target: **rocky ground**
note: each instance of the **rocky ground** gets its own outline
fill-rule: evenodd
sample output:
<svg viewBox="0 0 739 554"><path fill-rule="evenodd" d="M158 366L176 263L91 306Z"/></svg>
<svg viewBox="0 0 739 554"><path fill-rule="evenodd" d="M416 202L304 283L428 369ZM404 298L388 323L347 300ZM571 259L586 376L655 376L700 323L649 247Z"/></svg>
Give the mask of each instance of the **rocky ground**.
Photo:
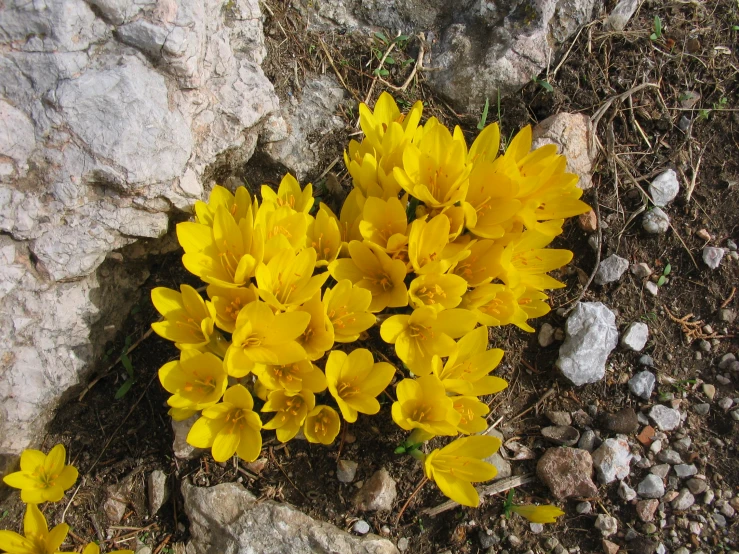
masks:
<svg viewBox="0 0 739 554"><path fill-rule="evenodd" d="M498 374L510 382L508 390L489 398L491 432L501 435L505 446L493 461L500 471L480 509L444 508L445 498L430 485L421 489L398 521L398 512L422 479L421 468L410 458L392 454L402 438L384 403L381 416L352 425L342 444L319 448L298 440L283 446L271 438L258 461L220 464L183 443L186 425L170 426L155 371L175 354L170 344L146 333L155 316L147 298L151 287L195 283L182 269L172 236L166 240L121 335L100 363L102 378L59 410L43 445L65 442L83 478L62 504L47 508L47 516L72 523L72 547L96 539L110 548L137 548L137 554L175 552L224 554L236 543L250 544L256 552L568 553L705 553L738 551L739 457L738 267L739 97L737 85L739 6L732 0L694 2L644 1L630 17L624 3L607 2L603 16L577 31L538 77L519 92L490 100L488 121L499 120L505 138L525 124L539 124L537 137L560 143L589 188L584 197L595 210L568 225L554 247L573 249L574 262L558 276L569 286L552 294L552 313L537 321L535 335L508 328L494 330L490 340L507 352ZM385 87L373 72L390 45L391 27L379 35L357 33L347 24L308 22L304 11L265 2L266 75L274 85L283 110L268 120L256 155L234 175L217 174L215 178L275 183L286 166L314 183L325 201L334 201L350 184L339 157L343 146L356 132L356 99L373 101ZM429 92L430 73L420 69L397 96L401 104L424 98L426 111L474 136L482 107L453 105ZM513 486L515 502L555 503L567 513L555 524L539 525L503 515L503 499ZM400 88L426 48L421 38L411 37L393 47L394 62L382 79ZM1 527L17 529L23 508L13 495L0 505ZM130 352L134 384L120 399L113 399L130 376L116 360L124 349Z"/></svg>

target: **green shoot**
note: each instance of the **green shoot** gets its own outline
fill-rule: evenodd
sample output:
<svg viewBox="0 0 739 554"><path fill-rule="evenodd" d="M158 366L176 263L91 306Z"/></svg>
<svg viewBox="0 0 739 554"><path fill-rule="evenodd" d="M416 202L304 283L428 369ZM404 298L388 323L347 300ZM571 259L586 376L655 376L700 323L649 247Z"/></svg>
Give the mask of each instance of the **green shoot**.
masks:
<svg viewBox="0 0 739 554"><path fill-rule="evenodd" d="M653 26L654 32L650 36L650 38L653 42L662 38L662 23L660 17L655 14Z"/></svg>
<svg viewBox="0 0 739 554"><path fill-rule="evenodd" d="M484 106L480 120L477 126L478 130L483 130L486 124L488 114L489 106L489 99L486 97L485 105Z"/></svg>
<svg viewBox="0 0 739 554"><path fill-rule="evenodd" d="M546 92L550 93L554 90L553 86L544 79L538 79L538 77L534 76L533 79L534 83L536 83L540 85Z"/></svg>
<svg viewBox="0 0 739 554"><path fill-rule="evenodd" d="M116 401L124 397L128 392L136 381L136 379L132 362L128 355L128 351L131 341L130 336L127 336L123 350L120 357L121 363L126 371L128 377L118 390L114 397Z"/></svg>

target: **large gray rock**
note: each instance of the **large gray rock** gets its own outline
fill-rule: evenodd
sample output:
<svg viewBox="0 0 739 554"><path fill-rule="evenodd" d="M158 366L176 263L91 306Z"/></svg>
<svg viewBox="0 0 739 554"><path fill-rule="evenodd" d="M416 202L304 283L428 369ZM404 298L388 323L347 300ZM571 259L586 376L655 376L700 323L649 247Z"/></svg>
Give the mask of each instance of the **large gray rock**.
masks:
<svg viewBox="0 0 739 554"><path fill-rule="evenodd" d="M398 554L396 547L389 541L372 534L356 537L330 524L315 520L288 504L282 504L271 500L261 501L237 483L225 483L209 488L197 488L185 480L182 487L185 512L190 522L190 540L185 549L187 554L332 554L336 553L357 554Z"/></svg>
<svg viewBox="0 0 739 554"><path fill-rule="evenodd" d="M279 107L274 90L259 66L266 54L258 0L233 0L226 10L219 0L72 0L45 2L8 1L0 6L0 282L0 462L9 459L40 438L60 399L69 388L85 380L108 335L102 329L116 329L137 297L133 293L147 276L132 257L143 261L146 251L132 242L163 237L168 228L170 213L188 209L204 195L204 175L245 162L254 151L261 122Z"/></svg>
<svg viewBox="0 0 739 554"><path fill-rule="evenodd" d="M360 0L325 0L318 2L303 0L299 5L314 26L325 29L338 27L368 31L377 27L401 31L406 34L424 32L432 51L426 56L424 66L435 69L424 74L428 83L458 106L477 111L488 99L493 102L498 94L508 94L519 89L546 68L552 57L551 49L561 44L592 17L595 0L532 0L526 3L481 1L456 3L445 0L398 0L391 2Z"/></svg>
<svg viewBox="0 0 739 554"><path fill-rule="evenodd" d="M566 323L566 338L564 344L560 347L559 356L556 364L566 378L578 386L599 381L605 374L605 364L610 353L616 346L618 341L618 333L615 323L615 316L611 310L600 302L592 303L580 302L569 316Z"/></svg>

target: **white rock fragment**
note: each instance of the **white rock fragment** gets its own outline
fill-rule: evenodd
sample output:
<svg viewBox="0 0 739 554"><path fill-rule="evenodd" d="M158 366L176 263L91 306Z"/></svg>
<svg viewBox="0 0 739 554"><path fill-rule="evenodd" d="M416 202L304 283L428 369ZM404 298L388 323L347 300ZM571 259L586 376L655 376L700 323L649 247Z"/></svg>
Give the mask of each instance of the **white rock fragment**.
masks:
<svg viewBox="0 0 739 554"><path fill-rule="evenodd" d="M630 350L638 352L642 350L646 344L649 336L649 330L647 325L642 322L632 322L627 328L621 338L621 346Z"/></svg>
<svg viewBox="0 0 739 554"><path fill-rule="evenodd" d="M590 147L590 138L593 132L591 120L581 114L574 114L562 112L551 116L540 123L533 129L532 134L533 141L532 148L537 148L546 144L556 144L560 149L560 154L566 156L567 162L567 171L579 176L578 187L584 190L592 186L592 172L593 158Z"/></svg>
<svg viewBox="0 0 739 554"><path fill-rule="evenodd" d="M613 30L619 32L624 30L627 24L635 12L639 4L639 0L620 0L616 5L609 15L607 21L608 26Z"/></svg>
<svg viewBox="0 0 739 554"><path fill-rule="evenodd" d="M645 400L649 400L651 396L656 380L655 375L648 371L641 371L635 375L629 380L628 385L631 393Z"/></svg>
<svg viewBox="0 0 739 554"><path fill-rule="evenodd" d="M618 281L629 266L629 261L615 254L614 254L604 259L600 264L594 279L596 284L602 285Z"/></svg>
<svg viewBox="0 0 739 554"><path fill-rule="evenodd" d="M554 334L555 330L553 326L549 323L545 323L541 326L538 337L538 342L541 347L545 348L549 346L554 343Z"/></svg>
<svg viewBox="0 0 739 554"><path fill-rule="evenodd" d="M641 279L645 279L652 275L653 272L649 265L645 263L638 263L630 265L630 271L636 278Z"/></svg>
<svg viewBox="0 0 739 554"><path fill-rule="evenodd" d="M358 462L342 459L341 458L337 464L337 470L336 474L339 481L343 483L351 483L355 478L358 466Z"/></svg>
<svg viewBox="0 0 739 554"><path fill-rule="evenodd" d="M664 234L669 228L670 222L669 217L660 207L655 207L643 216L642 225L646 232L652 234Z"/></svg>
<svg viewBox="0 0 739 554"><path fill-rule="evenodd" d="M664 484L661 478L653 474L649 474L637 485L637 493L644 498L652 498L657 499L662 497L665 492Z"/></svg>
<svg viewBox="0 0 739 554"><path fill-rule="evenodd" d="M624 438L610 438L605 440L601 446L593 452L592 457L594 467L596 470L599 482L603 484L607 484L617 480L622 480L628 476L630 472L630 463L633 457L630 451L628 441Z"/></svg>
<svg viewBox="0 0 739 554"><path fill-rule="evenodd" d="M596 519L595 524L595 528L601 531L602 537L607 537L612 535L616 533L618 529L618 521L614 517L603 514L599 514Z"/></svg>
<svg viewBox="0 0 739 554"><path fill-rule="evenodd" d="M147 479L148 504L149 510L149 516L152 517L156 515L159 510L167 501L170 495L170 491L167 485L167 475L162 471L158 469L151 472Z"/></svg>
<svg viewBox="0 0 739 554"><path fill-rule="evenodd" d="M659 288L657 284L651 281L647 281L645 284L645 288L648 292L654 296L658 295L659 289Z"/></svg>
<svg viewBox="0 0 739 554"><path fill-rule="evenodd" d="M625 481L620 481L619 485L618 494L624 501L629 502L637 497L636 491L627 485Z"/></svg>
<svg viewBox="0 0 739 554"><path fill-rule="evenodd" d="M711 269L716 269L719 267L726 250L722 248L712 247L707 246L703 248L702 255L703 260L706 265Z"/></svg>
<svg viewBox="0 0 739 554"><path fill-rule="evenodd" d="M669 169L656 177L649 187L649 193L653 201L656 206L663 207L675 199L679 191L679 184L676 173L673 169Z"/></svg>
<svg viewBox="0 0 739 554"><path fill-rule="evenodd" d="M658 404L653 406L649 412L649 416L659 428L661 431L671 431L677 429L681 423L681 415L678 410Z"/></svg>

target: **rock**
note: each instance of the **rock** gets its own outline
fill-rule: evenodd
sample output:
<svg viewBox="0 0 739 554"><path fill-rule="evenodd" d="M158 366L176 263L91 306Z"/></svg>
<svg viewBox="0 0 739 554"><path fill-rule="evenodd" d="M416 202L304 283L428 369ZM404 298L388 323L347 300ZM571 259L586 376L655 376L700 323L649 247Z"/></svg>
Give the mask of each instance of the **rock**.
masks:
<svg viewBox="0 0 739 554"><path fill-rule="evenodd" d="M661 498L665 492L664 484L661 478L653 474L649 474L637 485L637 493L642 497L656 499Z"/></svg>
<svg viewBox="0 0 739 554"><path fill-rule="evenodd" d="M656 554L658 543L646 537L641 536L637 536L630 541L629 545L629 552L636 554Z"/></svg>
<svg viewBox="0 0 739 554"><path fill-rule="evenodd" d="M649 367L654 367L654 359L650 356L645 354L639 357L638 362L641 365Z"/></svg>
<svg viewBox="0 0 739 554"><path fill-rule="evenodd" d="M697 474L697 469L695 465L691 464L678 464L674 466L674 468L676 474L679 478L683 478L690 477Z"/></svg>
<svg viewBox="0 0 739 554"><path fill-rule="evenodd" d="M355 478L358 466L358 463L350 460L340 459L337 465L337 471L336 475L338 480L343 483L351 483Z"/></svg>
<svg viewBox="0 0 739 554"><path fill-rule="evenodd" d="M602 546L604 554L617 554L620 548L619 545L606 539L602 539Z"/></svg>
<svg viewBox="0 0 739 554"><path fill-rule="evenodd" d="M719 319L723 322L729 323L733 323L736 319L737 314L735 310L728 308L724 308L719 311Z"/></svg>
<svg viewBox="0 0 739 554"><path fill-rule="evenodd" d="M591 503L587 501L582 501L584 502L579 502L576 506L576 512L579 514L585 515L590 514L592 510L592 506Z"/></svg>
<svg viewBox="0 0 739 554"><path fill-rule="evenodd" d="M603 537L608 537L616 533L618 529L618 521L613 517L603 514L599 514L597 517L594 525L596 529L600 530Z"/></svg>
<svg viewBox="0 0 739 554"><path fill-rule="evenodd" d="M698 346L700 350L707 353L711 351L712 350L712 346L710 342L704 339L701 339L697 341Z"/></svg>
<svg viewBox="0 0 739 554"><path fill-rule="evenodd" d="M564 447L556 447L547 450L537 464L536 472L540 480L548 486L554 496L560 500L571 497L592 497L597 495L597 489L591 478L593 462L589 453L583 450Z"/></svg>
<svg viewBox="0 0 739 554"><path fill-rule="evenodd" d="M716 389L714 385L708 384L703 384L702 387L702 391L711 402L714 398L716 393Z"/></svg>
<svg viewBox="0 0 739 554"><path fill-rule="evenodd" d="M588 429L583 432L579 441L578 442L578 448L585 450L589 452L592 452L599 446L601 442L593 430Z"/></svg>
<svg viewBox="0 0 739 554"><path fill-rule="evenodd" d="M721 262L725 252L723 248L720 248L707 246L702 249L702 258L704 262L709 268L713 270L718 268Z"/></svg>
<svg viewBox="0 0 739 554"><path fill-rule="evenodd" d="M651 281L646 281L644 285L645 288L648 292L654 296L658 295L659 290L659 286L655 283Z"/></svg>
<svg viewBox="0 0 739 554"><path fill-rule="evenodd" d="M687 510L695 503L695 499L692 493L686 488L681 490L676 498L672 501L671 505L674 510L683 511Z"/></svg>
<svg viewBox="0 0 739 554"><path fill-rule="evenodd" d="M674 409L659 404L654 406L653 406L649 412L649 416L661 431L671 431L677 429L681 423L681 417L680 412Z"/></svg>
<svg viewBox="0 0 739 554"><path fill-rule="evenodd" d="M556 144L559 148L559 153L567 157L567 172L579 175L578 187L585 190L592 187L592 170L594 157L591 153L590 142L593 131L590 118L582 114L559 113L549 117L534 127L532 148L537 148L546 144ZM586 230L595 231L597 224L595 214L591 209L592 216L585 214L588 218Z"/></svg>
<svg viewBox="0 0 739 554"><path fill-rule="evenodd" d="M655 375L648 371L641 371L632 377L628 382L629 389L631 393L647 401L650 399L656 380Z"/></svg>
<svg viewBox="0 0 739 554"><path fill-rule="evenodd" d="M543 348L547 347L554 343L554 328L548 323L544 323L541 328L539 332L538 339L539 345Z"/></svg>
<svg viewBox="0 0 739 554"><path fill-rule="evenodd" d="M500 450L499 450L492 455L484 459L484 461L493 465L497 471L494 481L497 480L509 477L512 475L512 468L510 462L503 457ZM503 444L505 440L504 436L497 429L490 428L484 433L499 438Z"/></svg>
<svg viewBox="0 0 739 554"><path fill-rule="evenodd" d="M595 283L601 285L619 281L624 272L625 273L629 266L629 261L614 254L601 261L601 262L595 276Z"/></svg>
<svg viewBox="0 0 739 554"><path fill-rule="evenodd" d="M637 497L636 491L627 485L625 481L620 481L619 484L618 494L624 501L629 502Z"/></svg>
<svg viewBox="0 0 739 554"><path fill-rule="evenodd" d="M671 449L666 450L662 451L657 455L657 459L662 462L672 465L678 464L682 463L682 459L679 453Z"/></svg>
<svg viewBox="0 0 739 554"><path fill-rule="evenodd" d="M610 483L616 480L621 480L627 477L630 471L630 463L633 457L630 451L628 441L624 438L611 438L605 440L601 446L593 453L592 458L593 463L597 472L599 482L605 484Z"/></svg>
<svg viewBox="0 0 739 554"><path fill-rule="evenodd" d="M692 439L686 436L680 439L673 441L671 447L676 451L682 455L688 453L691 447L692 443Z"/></svg>
<svg viewBox="0 0 739 554"><path fill-rule="evenodd" d="M578 224L580 228L584 231L588 233L594 233L597 229L597 215L592 209L585 213L578 216Z"/></svg>
<svg viewBox="0 0 739 554"><path fill-rule="evenodd" d="M650 234L664 234L669 228L670 223L668 215L663 210L658 207L656 207L645 213L642 220L642 225L645 231Z"/></svg>
<svg viewBox="0 0 739 554"><path fill-rule="evenodd" d="M662 173L653 180L649 187L649 193L655 206L664 207L675 199L679 191L679 184L676 173L673 169L669 169Z"/></svg>
<svg viewBox="0 0 739 554"><path fill-rule="evenodd" d="M362 520L357 520L352 527L352 531L358 535L366 535L371 530L370 525L366 521Z"/></svg>
<svg viewBox="0 0 739 554"><path fill-rule="evenodd" d="M709 413L710 409L710 404L708 403L698 403L693 406L693 411L697 414L703 416L707 415Z"/></svg>
<svg viewBox="0 0 739 554"><path fill-rule="evenodd" d="M391 542L372 534L357 538L330 524L312 519L289 504L266 500L259 500L237 483L224 483L213 487L203 488L195 487L185 480L182 487L185 513L190 521L190 540L186 550L188 554L209 554L233 552L258 552L262 554L276 554L287 552L294 554L329 554L335 552L358 554L397 554L397 550Z"/></svg>
<svg viewBox="0 0 739 554"><path fill-rule="evenodd" d="M725 398L720 399L718 403L720 408L724 410L724 411L728 411L733 405L733 399L728 397L723 397Z"/></svg>
<svg viewBox="0 0 739 554"><path fill-rule="evenodd" d="M712 238L710 234L706 229L700 229L695 233L697 237L698 237L707 242L711 240Z"/></svg>
<svg viewBox="0 0 739 554"><path fill-rule="evenodd" d="M562 446L574 446L580 437L580 433L574 427L568 426L550 426L541 429L542 436L553 443Z"/></svg>
<svg viewBox="0 0 739 554"><path fill-rule="evenodd" d="M613 414L606 414L603 418L605 428L613 432L628 435L636 432L639 425L636 413L632 407L626 407Z"/></svg>
<svg viewBox="0 0 739 554"><path fill-rule="evenodd" d="M167 482L167 475L162 471L157 469L151 472L147 479L149 517L154 517L162 506L166 503L169 498L170 492Z"/></svg>
<svg viewBox="0 0 739 554"><path fill-rule="evenodd" d="M375 472L364 484L354 498L353 503L358 510L365 511L372 511L391 510L397 495L395 482L386 469L383 468Z"/></svg>
<svg viewBox="0 0 739 554"><path fill-rule="evenodd" d="M731 363L737 359L733 353L727 353L722 356L718 364L719 369L724 370L728 369Z"/></svg>
<svg viewBox="0 0 739 554"><path fill-rule="evenodd" d="M174 434L173 449L175 458L185 460L189 460L197 458L202 454L203 450L192 446L187 441L187 436L191 428L200 416L195 415L185 420L181 421L172 420L171 423Z"/></svg>
<svg viewBox="0 0 739 554"><path fill-rule="evenodd" d="M544 413L548 420L554 425L559 426L570 426L572 423L572 418L569 412L561 411L548 411Z"/></svg>
<svg viewBox="0 0 739 554"><path fill-rule="evenodd" d="M131 472L117 484L109 485L106 489L107 495L103 505L103 509L110 523L116 525L120 524L129 507L133 508L135 512L142 517L145 516L145 505L143 487L137 484L137 479L142 470L138 469Z"/></svg>
<svg viewBox="0 0 739 554"><path fill-rule="evenodd" d="M660 464L654 466L650 468L650 473L651 473L662 479L665 479L669 473L671 466L668 464Z"/></svg>
<svg viewBox="0 0 739 554"><path fill-rule="evenodd" d="M637 437L638 441L645 446L649 447L657 441L654 441L655 431L654 427L647 425L642 430Z"/></svg>
<svg viewBox="0 0 739 554"><path fill-rule="evenodd" d="M651 522L657 509L659 505L659 501L655 499L649 499L647 500L641 500L637 502L636 507L637 516L644 522Z"/></svg>
<svg viewBox="0 0 739 554"><path fill-rule="evenodd" d="M615 323L615 315L603 304L598 302L594 303L580 302L570 315L566 324L566 338L564 344L560 347L559 358L556 363L566 378L578 386L599 381L605 375L605 365L608 356L618 342L618 333Z"/></svg>
<svg viewBox="0 0 739 554"><path fill-rule="evenodd" d="M647 324L640 322L632 322L627 328L621 338L621 344L623 347L637 352L642 350L646 344L649 336L649 330Z"/></svg>
<svg viewBox="0 0 739 554"><path fill-rule="evenodd" d="M620 0L608 16L607 21L608 26L613 30L619 32L624 30L628 22L635 12L639 4L639 0Z"/></svg>
<svg viewBox="0 0 739 554"><path fill-rule="evenodd" d="M648 264L644 263L639 263L637 264L631 264L630 269L631 273L637 278L643 280L649 278L653 273L651 269Z"/></svg>
<svg viewBox="0 0 739 554"><path fill-rule="evenodd" d="M399 550L402 552L408 549L409 545L409 541L407 538L403 537L398 540L398 541L397 545Z"/></svg>

